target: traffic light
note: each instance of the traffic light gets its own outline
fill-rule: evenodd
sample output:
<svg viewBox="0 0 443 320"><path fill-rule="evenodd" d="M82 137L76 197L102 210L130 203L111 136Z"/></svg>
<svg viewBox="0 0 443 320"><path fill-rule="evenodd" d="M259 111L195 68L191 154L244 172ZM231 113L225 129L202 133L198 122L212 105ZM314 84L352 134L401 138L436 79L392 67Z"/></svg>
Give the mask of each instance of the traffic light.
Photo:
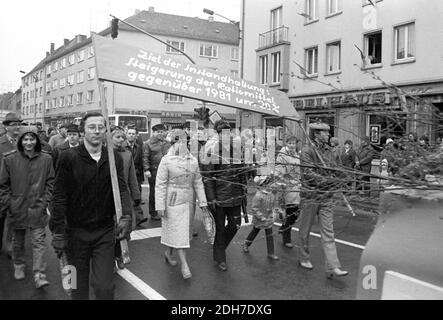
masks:
<svg viewBox="0 0 443 320"><path fill-rule="evenodd" d="M195 113L194 117L197 119L202 120L203 120L203 109L202 107L200 108L196 108L194 109Z"/></svg>
<svg viewBox="0 0 443 320"><path fill-rule="evenodd" d="M204 126L208 125L210 121L209 116L209 111L211 111L207 108L204 108L202 111L202 118L204 125Z"/></svg>
<svg viewBox="0 0 443 320"><path fill-rule="evenodd" d="M118 34L118 30L119 26L118 27L119 19L115 18L112 19L111 28L111 38L113 39L117 38Z"/></svg>

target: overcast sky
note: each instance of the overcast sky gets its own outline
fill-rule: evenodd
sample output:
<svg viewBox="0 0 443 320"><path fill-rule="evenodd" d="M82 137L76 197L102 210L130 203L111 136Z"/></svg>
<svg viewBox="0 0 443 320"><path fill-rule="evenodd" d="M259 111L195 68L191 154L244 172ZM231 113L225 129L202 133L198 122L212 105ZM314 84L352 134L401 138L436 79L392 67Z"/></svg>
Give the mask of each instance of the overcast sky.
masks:
<svg viewBox="0 0 443 320"><path fill-rule="evenodd" d="M109 24L111 14L123 19L133 15L136 9L147 10L150 6L154 7L156 12L203 18L207 19L207 15L203 13L203 8L208 8L224 16L236 21L240 19L240 0L122 0L1 0L0 4L0 94L9 91L14 91L19 88L21 81L20 69L29 73L44 57L50 47L50 43L54 41L56 49L62 45L64 38L72 39L75 35L80 34L90 35L90 31L98 32L106 28ZM226 21L216 16L215 16L215 20Z"/></svg>

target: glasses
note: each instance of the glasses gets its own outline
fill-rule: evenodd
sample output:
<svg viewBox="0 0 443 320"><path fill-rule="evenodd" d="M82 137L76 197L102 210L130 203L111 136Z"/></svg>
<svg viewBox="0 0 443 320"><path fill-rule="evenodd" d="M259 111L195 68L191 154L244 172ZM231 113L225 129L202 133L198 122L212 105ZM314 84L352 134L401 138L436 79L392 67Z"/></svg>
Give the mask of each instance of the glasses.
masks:
<svg viewBox="0 0 443 320"><path fill-rule="evenodd" d="M106 127L102 125L94 126L96 125L89 125L85 127L88 132L102 132L106 131Z"/></svg>
<svg viewBox="0 0 443 320"><path fill-rule="evenodd" d="M19 126L22 124L19 122L11 122L7 125L10 126L12 127L13 126Z"/></svg>

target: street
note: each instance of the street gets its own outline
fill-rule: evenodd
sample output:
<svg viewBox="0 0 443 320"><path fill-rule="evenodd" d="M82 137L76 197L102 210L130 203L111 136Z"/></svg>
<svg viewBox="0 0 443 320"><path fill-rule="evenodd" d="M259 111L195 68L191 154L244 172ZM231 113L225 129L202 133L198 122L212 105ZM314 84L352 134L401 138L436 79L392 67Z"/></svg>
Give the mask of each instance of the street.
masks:
<svg viewBox="0 0 443 320"><path fill-rule="evenodd" d="M312 272L298 267L297 248L290 249L283 246L278 231L278 225L274 226L276 254L281 258L277 261L272 261L266 258L266 246L263 230L250 248L250 253L242 253L241 244L253 226L243 224L227 251L228 272L220 272L212 261L212 246L208 244L206 235L197 212L195 224L198 236L193 238L188 255L188 260L193 277L187 281L183 280L179 266L173 267L166 264L163 256L165 248L160 242L160 221L150 221L144 224L145 228L133 231L129 245L131 260L130 264L116 276L116 300L156 300L160 299L175 300L308 300L312 299L329 300L355 299L360 258L362 250L372 231L376 221L375 217L364 215L351 216L347 211L341 209L335 213L335 230L338 254L344 269L349 271L349 276L338 279L327 280L324 271L324 260L319 236L311 235L311 260L314 266ZM65 300L70 298L63 291L57 259L50 245L50 232L48 231L47 242L48 246L47 257L48 262L47 275L51 285L43 289L35 290L31 269L31 246L27 240L26 254L28 263L25 280L19 281L14 280L12 262L6 258L5 252L0 257L0 300ZM297 244L297 233L298 222L292 230L292 243ZM312 232L316 234L319 226L314 225ZM144 204L143 209L148 210Z"/></svg>

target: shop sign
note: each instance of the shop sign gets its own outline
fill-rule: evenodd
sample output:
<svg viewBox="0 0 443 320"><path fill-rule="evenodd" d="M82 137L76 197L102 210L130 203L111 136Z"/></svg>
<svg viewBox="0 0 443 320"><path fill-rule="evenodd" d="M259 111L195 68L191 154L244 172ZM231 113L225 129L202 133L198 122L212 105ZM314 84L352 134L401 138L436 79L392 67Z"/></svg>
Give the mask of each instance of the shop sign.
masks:
<svg viewBox="0 0 443 320"><path fill-rule="evenodd" d="M297 99L292 101L293 105L296 109L301 109L326 108L344 106L371 105L382 105L390 103L390 96L389 92L375 92L373 93L363 93L347 94L328 96L316 97L312 97L304 99Z"/></svg>

